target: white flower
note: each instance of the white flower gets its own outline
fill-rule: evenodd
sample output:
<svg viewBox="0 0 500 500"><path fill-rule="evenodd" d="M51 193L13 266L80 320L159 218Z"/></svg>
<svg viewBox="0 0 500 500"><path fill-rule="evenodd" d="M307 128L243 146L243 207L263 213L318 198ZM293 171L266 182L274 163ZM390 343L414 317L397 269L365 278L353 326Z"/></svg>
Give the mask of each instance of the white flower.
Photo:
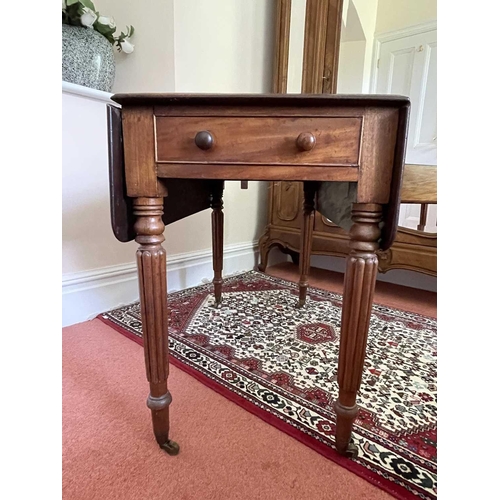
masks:
<svg viewBox="0 0 500 500"><path fill-rule="evenodd" d="M99 23L103 25L108 26L112 29L116 27L116 25L114 19L111 17L99 16L98 21Z"/></svg>
<svg viewBox="0 0 500 500"><path fill-rule="evenodd" d="M120 43L121 50L125 53L128 54L132 53L134 50L134 45L129 42L129 41L125 39L121 42Z"/></svg>
<svg viewBox="0 0 500 500"><path fill-rule="evenodd" d="M97 19L97 14L89 8L85 7L84 9L84 13L82 15L80 20L82 25L86 27L92 27L94 23Z"/></svg>

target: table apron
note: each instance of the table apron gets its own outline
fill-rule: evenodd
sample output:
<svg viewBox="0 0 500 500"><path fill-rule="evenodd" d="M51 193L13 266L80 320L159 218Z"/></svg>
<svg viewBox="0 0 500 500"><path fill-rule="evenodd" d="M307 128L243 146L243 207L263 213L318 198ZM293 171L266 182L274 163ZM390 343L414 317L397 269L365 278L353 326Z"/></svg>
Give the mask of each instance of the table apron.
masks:
<svg viewBox="0 0 500 500"><path fill-rule="evenodd" d="M157 177L164 178L205 179L238 180L271 181L317 181L358 182L360 168L352 166L327 167L315 166L279 165L240 165L236 164L224 165L202 164L162 164L158 163L156 167L157 171Z"/></svg>

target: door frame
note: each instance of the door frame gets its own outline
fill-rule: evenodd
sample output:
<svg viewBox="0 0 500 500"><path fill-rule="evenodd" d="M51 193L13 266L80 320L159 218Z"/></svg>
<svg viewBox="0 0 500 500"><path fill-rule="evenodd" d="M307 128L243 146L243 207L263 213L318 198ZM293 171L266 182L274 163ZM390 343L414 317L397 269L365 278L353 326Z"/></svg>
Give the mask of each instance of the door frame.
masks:
<svg viewBox="0 0 500 500"><path fill-rule="evenodd" d="M430 31L437 30L437 21L431 21L407 27L407 28L380 33L374 35L374 45L370 78L370 93L374 94L376 89L376 84L378 73L378 61L380 57L381 48L381 44L414 35L425 33Z"/></svg>

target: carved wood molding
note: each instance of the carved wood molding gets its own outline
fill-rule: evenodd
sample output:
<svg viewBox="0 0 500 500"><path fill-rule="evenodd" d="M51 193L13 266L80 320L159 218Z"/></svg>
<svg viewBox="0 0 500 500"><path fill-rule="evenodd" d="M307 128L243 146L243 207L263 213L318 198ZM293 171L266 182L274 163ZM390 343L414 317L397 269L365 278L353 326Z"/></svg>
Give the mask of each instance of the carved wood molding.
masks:
<svg viewBox="0 0 500 500"><path fill-rule="evenodd" d="M394 269L410 270L431 276L437 276L437 234L420 233L420 235L406 234L398 229L396 240L388 251L377 251L379 272L384 273ZM261 261L260 269L265 270L269 250L272 246L277 246L284 250L300 252L300 230L292 227L284 227L277 225L269 224L259 242ZM332 228L332 232L313 231L312 255L323 255L339 257L346 257L349 253L349 239L346 233L339 228Z"/></svg>
<svg viewBox="0 0 500 500"><path fill-rule="evenodd" d="M306 8L303 59L302 88L302 93L322 93L322 83L326 42L328 8L329 0L307 1Z"/></svg>
<svg viewBox="0 0 500 500"><path fill-rule="evenodd" d="M339 54L340 50L340 32L342 16L342 8L343 0L308 0L306 7L303 60L302 93L336 93Z"/></svg>
<svg viewBox="0 0 500 500"><path fill-rule="evenodd" d="M291 19L291 0L276 0L275 35L275 50L274 59L273 82L273 93L287 93L287 88L288 64L289 56L290 23Z"/></svg>
<svg viewBox="0 0 500 500"><path fill-rule="evenodd" d="M323 77L323 86L322 93L337 93L337 85L338 69L340 49L340 43L342 20L343 0L330 0L329 4L326 40L326 44Z"/></svg>
<svg viewBox="0 0 500 500"><path fill-rule="evenodd" d="M306 12L304 36L303 67L302 93L336 93L342 17L343 0L308 0L306 4ZM273 77L273 93L287 93L287 87L291 14L291 0L276 0L275 9L275 47Z"/></svg>

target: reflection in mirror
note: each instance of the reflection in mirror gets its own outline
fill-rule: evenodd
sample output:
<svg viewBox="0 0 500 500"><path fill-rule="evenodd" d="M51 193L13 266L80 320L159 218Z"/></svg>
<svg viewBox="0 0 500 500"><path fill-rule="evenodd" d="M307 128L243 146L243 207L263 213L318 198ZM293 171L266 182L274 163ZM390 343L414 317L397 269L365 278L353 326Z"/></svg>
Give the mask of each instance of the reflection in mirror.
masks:
<svg viewBox="0 0 500 500"><path fill-rule="evenodd" d="M307 0L291 0L290 30L289 49L288 74L287 79L287 93L301 93L302 82L303 60L306 6Z"/></svg>
<svg viewBox="0 0 500 500"><path fill-rule="evenodd" d="M437 160L437 0L411 0L403 2L396 0L367 1L363 0L344 0L343 8L337 89L339 93L366 93L407 95L411 100L411 110L406 158L407 165L436 166ZM428 232L437 232L437 215L436 170L421 168L419 172L419 188L422 182L429 186L426 203L402 203L399 224L406 228Z"/></svg>
<svg viewBox="0 0 500 500"><path fill-rule="evenodd" d="M396 94L409 96L411 100L411 110L406 159L407 165L437 166L437 0L344 0L342 4L342 16L336 92L346 94L374 93L379 94ZM419 182L428 185L430 189L425 203L421 202L402 203L399 224L408 229L435 233L437 229L437 218L436 169L420 170ZM301 93L302 79L306 8L307 2L312 0L291 0L290 30L287 88L287 93Z"/></svg>
<svg viewBox="0 0 500 500"><path fill-rule="evenodd" d="M338 93L351 94L370 93L370 77L375 29L377 14L378 1L366 2L358 2L351 0L344 0L343 7L337 87Z"/></svg>

